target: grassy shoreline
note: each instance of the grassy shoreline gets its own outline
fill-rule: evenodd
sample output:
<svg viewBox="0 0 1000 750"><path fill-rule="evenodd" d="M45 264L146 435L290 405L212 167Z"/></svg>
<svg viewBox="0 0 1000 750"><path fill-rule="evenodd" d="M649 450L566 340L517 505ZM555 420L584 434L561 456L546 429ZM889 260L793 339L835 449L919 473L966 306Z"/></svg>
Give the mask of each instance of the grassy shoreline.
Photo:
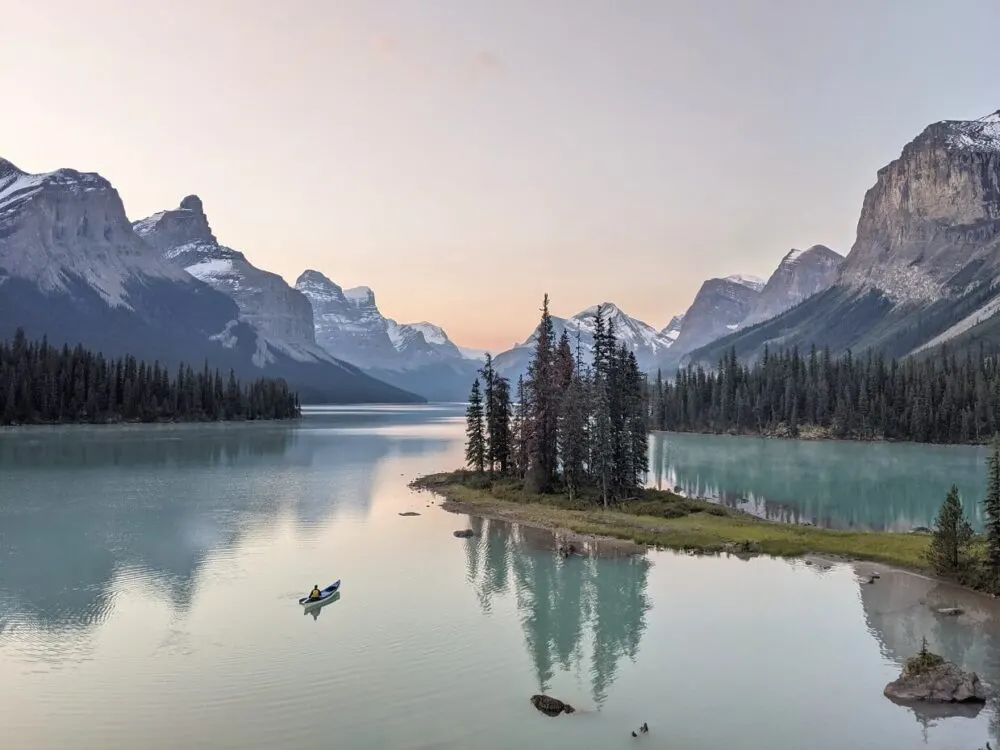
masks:
<svg viewBox="0 0 1000 750"><path fill-rule="evenodd" d="M811 554L829 557L877 562L925 574L929 572L925 554L930 541L930 535L909 533L836 531L762 520L749 514L705 501L683 497L667 491L646 490L642 497L627 502L615 510L605 510L595 506L592 498L572 501L565 495L531 495L515 481L490 479L464 470L419 477L409 484L415 489L429 491L443 498L445 510L478 516L503 519L553 531L625 541L645 546L706 553L766 554L781 557L797 557Z"/></svg>

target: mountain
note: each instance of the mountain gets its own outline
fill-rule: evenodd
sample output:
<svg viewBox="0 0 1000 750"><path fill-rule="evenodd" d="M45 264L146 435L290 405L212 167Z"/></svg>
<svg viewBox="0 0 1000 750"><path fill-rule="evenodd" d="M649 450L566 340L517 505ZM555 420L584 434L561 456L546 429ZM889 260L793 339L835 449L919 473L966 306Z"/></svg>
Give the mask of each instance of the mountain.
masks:
<svg viewBox="0 0 1000 750"><path fill-rule="evenodd" d="M824 245L815 245L805 250L793 249L786 254L761 291L759 297L748 315L739 323L739 328L746 328L774 317L797 305L806 299L830 287L836 282L844 257Z"/></svg>
<svg viewBox="0 0 1000 750"><path fill-rule="evenodd" d="M665 328L660 331L660 335L670 341L675 342L679 335L686 315L682 314L673 317Z"/></svg>
<svg viewBox="0 0 1000 750"><path fill-rule="evenodd" d="M685 353L724 336L737 328L759 301L765 282L759 278L736 275L723 278L713 278L704 282L684 316L679 334L674 342L672 356L677 357L678 352Z"/></svg>
<svg viewBox="0 0 1000 750"><path fill-rule="evenodd" d="M673 343L672 332L669 325L663 332L656 331L652 326L628 315L613 303L605 302L603 306L605 320L611 321L617 341L623 343L636 355L640 368L647 370L652 369L657 361ZM586 361L591 361L593 348L593 336L598 306L594 305L568 319L552 316L553 329L557 340L565 329L575 351L578 333L581 353ZM511 349L500 353L494 358L494 365L498 372L516 382L518 377L526 374L528 364L533 354L538 332L537 327L528 338Z"/></svg>
<svg viewBox="0 0 1000 750"><path fill-rule="evenodd" d="M875 347L888 356L904 356L947 342L959 348L984 346L993 351L1000 349L1000 327L993 317L1000 306L1000 293L995 284L1000 266L1000 111L978 120L946 120L929 125L903 149L899 157L878 171L876 181L864 197L855 241L833 286L774 318L690 353L691 362L715 362L723 352L734 347L738 356L753 359L764 347L829 346L834 353Z"/></svg>
<svg viewBox="0 0 1000 750"><path fill-rule="evenodd" d="M466 400L479 363L462 352L449 338L442 328L427 322L401 324L382 315L378 308L374 293L369 287L358 287L345 290L318 271L308 270L299 275L295 287L310 301L313 311L316 342L328 353L362 368L376 377L434 401Z"/></svg>
<svg viewBox="0 0 1000 750"><path fill-rule="evenodd" d="M206 360L220 369L234 369L241 378L285 376L304 400L413 400L417 398L373 379L343 363L318 370L261 344L257 329L242 319L236 302L165 259L133 230L117 190L102 176L64 168L47 174L29 174L0 158L0 338L9 338L19 326L32 338L46 336L52 344L82 344L111 356L130 354L174 367L182 361L196 367Z"/></svg>

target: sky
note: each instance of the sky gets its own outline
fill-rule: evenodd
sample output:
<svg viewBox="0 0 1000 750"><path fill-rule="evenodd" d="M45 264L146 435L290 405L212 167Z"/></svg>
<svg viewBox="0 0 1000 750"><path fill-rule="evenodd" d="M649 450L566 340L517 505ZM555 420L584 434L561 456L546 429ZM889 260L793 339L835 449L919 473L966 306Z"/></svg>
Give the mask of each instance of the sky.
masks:
<svg viewBox="0 0 1000 750"><path fill-rule="evenodd" d="M565 317L604 300L659 328L688 307L703 280L738 273L767 277L788 250L823 243L846 255L851 246L864 194L882 167L931 121L982 117L1000 107L995 51L1000 5L996 0L507 0L185 0L161 3L114 0L34 0L4 7L0 67L0 154L30 173L66 167L99 172L114 183L132 220L177 205L186 194L199 194L218 240L293 283L303 269L316 268L344 287L369 285L383 314L402 322L432 321L461 345L501 350L531 333L546 291L554 313Z"/></svg>

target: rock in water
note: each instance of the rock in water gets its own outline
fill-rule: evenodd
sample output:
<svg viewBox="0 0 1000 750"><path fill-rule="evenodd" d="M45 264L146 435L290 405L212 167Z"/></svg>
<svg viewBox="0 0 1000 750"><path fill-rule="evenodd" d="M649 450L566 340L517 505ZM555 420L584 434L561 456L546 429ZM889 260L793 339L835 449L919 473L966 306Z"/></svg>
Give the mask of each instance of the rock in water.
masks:
<svg viewBox="0 0 1000 750"><path fill-rule="evenodd" d="M460 538L469 538L474 536L473 530L469 529L463 530L457 530L453 532L454 536Z"/></svg>
<svg viewBox="0 0 1000 750"><path fill-rule="evenodd" d="M400 512L398 515L405 517L419 516L420 514L421 513L410 511L406 511L408 512Z"/></svg>
<svg viewBox="0 0 1000 750"><path fill-rule="evenodd" d="M531 697L531 702L536 709L552 717L557 716L562 713L572 714L575 710L572 706L552 697L540 694L536 694Z"/></svg>
<svg viewBox="0 0 1000 750"><path fill-rule="evenodd" d="M986 690L976 673L964 672L955 665L946 661L938 655L922 650L920 654L908 660L900 677L886 686L884 693L890 699L905 703L919 702L942 703L986 703Z"/></svg>

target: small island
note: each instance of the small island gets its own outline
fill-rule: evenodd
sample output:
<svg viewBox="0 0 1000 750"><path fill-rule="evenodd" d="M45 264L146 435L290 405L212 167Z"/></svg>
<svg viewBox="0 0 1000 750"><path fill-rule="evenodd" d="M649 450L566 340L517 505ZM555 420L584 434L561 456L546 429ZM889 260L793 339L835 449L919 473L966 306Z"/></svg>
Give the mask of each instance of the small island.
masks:
<svg viewBox="0 0 1000 750"><path fill-rule="evenodd" d="M39 342L29 342L22 329L18 329L12 342L0 342L0 426L50 424L85 424L278 420L299 418L301 412L297 394L291 391L284 380L262 378L243 385L231 370L225 380L218 370L210 371L207 364L199 372L182 363L173 375L158 362L148 363L130 356L112 360L82 347L54 347L44 339Z"/></svg>
<svg viewBox="0 0 1000 750"><path fill-rule="evenodd" d="M650 405L643 395L643 377L632 354L616 341L613 327L599 306L595 320L593 361L585 364L565 332L555 341L546 295L529 374L518 381L516 398L512 400L510 383L496 372L488 355L472 388L466 416L466 469L416 478L410 486L443 496L445 510L508 520L563 533L622 540L626 543L706 553L765 554L776 556L816 555L831 558L872 561L930 574L979 590L1000 594L1000 444L995 444L988 465L989 489L985 504L988 519L986 535L976 536L965 519L956 487L947 494L934 530L918 533L839 531L769 521L717 504L643 486L647 465L646 423Z"/></svg>
<svg viewBox="0 0 1000 750"><path fill-rule="evenodd" d="M919 653L906 661L901 676L887 685L884 692L885 696L896 702L907 704L918 702L937 703L982 704L986 702L987 697L985 688L976 673L964 672L955 665L928 650L925 638Z"/></svg>

